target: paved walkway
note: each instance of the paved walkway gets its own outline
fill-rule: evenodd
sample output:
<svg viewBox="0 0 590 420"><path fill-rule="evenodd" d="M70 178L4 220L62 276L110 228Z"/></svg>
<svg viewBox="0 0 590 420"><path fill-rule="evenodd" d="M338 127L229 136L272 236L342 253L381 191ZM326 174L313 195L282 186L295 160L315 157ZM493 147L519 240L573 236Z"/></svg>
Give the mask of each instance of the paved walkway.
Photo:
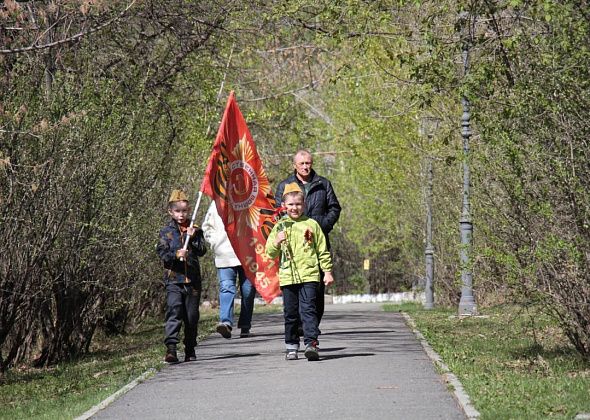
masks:
<svg viewBox="0 0 590 420"><path fill-rule="evenodd" d="M381 312L379 304L347 304L343 305L326 305L326 313L321 325L320 347L321 361L310 362L303 358L295 361L285 361L284 352L282 314L254 314L252 338L226 340L216 334L201 342L197 350L198 362L166 366L152 378L139 385L93 417L93 419L167 419L171 418L212 419L399 419L466 419L463 413L413 334L405 324L401 314Z"/></svg>

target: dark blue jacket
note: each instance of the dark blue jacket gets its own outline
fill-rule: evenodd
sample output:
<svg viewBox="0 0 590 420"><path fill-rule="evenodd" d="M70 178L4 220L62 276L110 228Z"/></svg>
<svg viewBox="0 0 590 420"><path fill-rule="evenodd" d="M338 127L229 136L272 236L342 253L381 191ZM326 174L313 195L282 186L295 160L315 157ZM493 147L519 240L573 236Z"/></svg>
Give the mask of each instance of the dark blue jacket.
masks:
<svg viewBox="0 0 590 420"><path fill-rule="evenodd" d="M333 228L340 216L341 208L330 181L323 177L318 175L313 169L310 174L309 189L305 198L305 205L304 214L318 222L326 238L328 249L330 249L329 233ZM281 205L283 192L286 184L294 182L298 183L302 191L305 191L304 184L299 180L295 172L290 176L278 184L275 196L277 207Z"/></svg>
<svg viewBox="0 0 590 420"><path fill-rule="evenodd" d="M164 283L177 283L185 284L190 283L196 287L200 287L201 277L199 261L197 257L205 256L206 248L202 229L198 229L189 242L188 252L188 256L184 261L180 261L176 256L176 251L182 248L184 244L184 235L182 234L176 221L172 220L160 230L158 243L156 249L158 255L163 263L165 269L164 276Z"/></svg>

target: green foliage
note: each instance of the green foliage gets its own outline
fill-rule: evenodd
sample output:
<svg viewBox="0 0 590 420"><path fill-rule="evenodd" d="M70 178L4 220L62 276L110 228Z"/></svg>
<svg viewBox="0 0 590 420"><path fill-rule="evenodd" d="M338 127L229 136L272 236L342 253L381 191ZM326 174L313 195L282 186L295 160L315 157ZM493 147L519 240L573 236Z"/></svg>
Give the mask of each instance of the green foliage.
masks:
<svg viewBox="0 0 590 420"><path fill-rule="evenodd" d="M509 43L503 42L507 49L504 63L480 60L477 64L489 75L487 83L494 90L486 89L482 97L474 97L484 142L480 144L476 162L478 182L482 187L477 205L486 244L482 247L491 258L481 263L482 274L491 277L504 272L510 292L520 301L526 303L536 302L557 319L578 350L588 356L588 324L583 320L590 314L578 304L587 297L588 264L583 255L590 245L586 223L588 211L587 176L587 129L584 122L587 118L587 75L588 50L584 45L589 27L579 8L572 3L550 5L545 2L526 7L532 20L520 23L507 32Z"/></svg>
<svg viewBox="0 0 590 420"><path fill-rule="evenodd" d="M372 1L183 2L144 2L123 13L127 3L119 1L90 6L83 1L59 3L63 9L36 2L32 8L5 8L1 29L8 51L0 54L4 77L0 81L0 200L0 238L13 246L1 256L0 289L14 292L3 296L0 308L0 355L12 361L42 354L41 364L84 351L101 323L123 320L123 325L159 308L157 293L158 264L153 255L153 239L162 220L166 194L171 187L183 187L192 192L199 186L228 92L234 89L270 178L275 185L291 171L291 155L300 147L312 150L317 172L331 179L344 210L332 235L339 274L343 279L356 275L366 257L378 268L368 274L370 292L397 290L423 277L425 158L434 159L434 207L435 285L436 301L455 305L459 299L458 264L463 154L460 132L461 96L469 97L472 106L469 162L472 176L472 217L475 228L472 262L478 305L507 300L540 305L557 320L580 353L590 355L587 302L590 197L588 191L588 111L590 107L589 26L585 9L579 2ZM114 22L99 30L63 43L17 53L22 48L74 35L98 23ZM439 129L428 139L417 134L422 117L440 117ZM15 13L33 14L40 28L9 29L21 24ZM66 328L65 340L53 350L45 347L57 333L46 325ZM207 278L215 278L209 258L202 264ZM76 303L62 313L54 309L64 301ZM461 53L468 46L470 65L464 68ZM33 289L35 298L31 311L25 298ZM38 318L26 318L27 313L44 314Z"/></svg>
<svg viewBox="0 0 590 420"><path fill-rule="evenodd" d="M161 225L166 194L185 168L184 127L186 113L198 106L182 93L195 91L196 80L189 83L178 75L190 56L207 46L207 35L220 23L211 17L212 24L199 28L192 17L198 15L205 19L216 15L214 7L203 4L171 9L143 3L132 16L120 15L121 2L112 2L92 18L98 21L119 23L84 37L77 43L60 43L44 52L34 50L21 54L6 52L1 56L4 75L0 98L2 109L2 144L0 237L12 247L2 255L0 283L0 369L5 370L11 364L27 360L41 367L87 352L96 329L104 323L112 325L111 316L123 323L118 329L163 305L157 286L161 273L153 251L157 230ZM53 26L50 14L66 13L54 5L40 4L23 10L18 6L3 16L9 23L12 12L25 14L46 26L46 34L57 37L64 36L89 22L83 8L64 15ZM14 36L7 39L7 49L14 51L38 41L50 43L52 39L38 38L34 28L24 27ZM175 21L174 29L165 23L168 18Z"/></svg>
<svg viewBox="0 0 590 420"><path fill-rule="evenodd" d="M349 293L356 294L364 294L368 292L368 286L369 286L367 281L366 276L361 273L357 273L349 277L345 280L349 285L350 289Z"/></svg>

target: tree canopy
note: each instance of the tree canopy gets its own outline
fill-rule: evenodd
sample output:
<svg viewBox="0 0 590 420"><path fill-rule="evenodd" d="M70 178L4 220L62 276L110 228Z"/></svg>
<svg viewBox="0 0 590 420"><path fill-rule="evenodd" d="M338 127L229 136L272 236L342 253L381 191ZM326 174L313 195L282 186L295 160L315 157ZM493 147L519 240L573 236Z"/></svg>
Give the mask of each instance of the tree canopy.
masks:
<svg viewBox="0 0 590 420"><path fill-rule="evenodd" d="M572 343L587 358L590 354L589 264L590 236L588 184L589 21L587 1L455 0L307 1L126 1L56 0L49 2L3 0L0 7L0 237L5 245L0 258L0 367L3 371L19 360L44 365L87 351L97 327L113 333L161 308L158 264L152 249L163 218L166 194L173 186L195 191L200 183L227 94L234 89L270 178L276 184L291 171L291 155L300 147L312 151L316 170L331 179L344 209L332 239L338 270L336 292L393 292L419 286L424 275L425 158L434 160L434 235L437 303L455 305L459 297L459 224L462 182L461 97L468 97L472 105L471 153L474 242L471 261L477 301L484 305L507 301L539 306L558 320ZM441 121L431 140L419 134L420 122L432 115ZM374 262L367 273L361 267L365 257ZM469 65L465 67L462 52L469 50ZM213 266L204 264L206 278Z"/></svg>

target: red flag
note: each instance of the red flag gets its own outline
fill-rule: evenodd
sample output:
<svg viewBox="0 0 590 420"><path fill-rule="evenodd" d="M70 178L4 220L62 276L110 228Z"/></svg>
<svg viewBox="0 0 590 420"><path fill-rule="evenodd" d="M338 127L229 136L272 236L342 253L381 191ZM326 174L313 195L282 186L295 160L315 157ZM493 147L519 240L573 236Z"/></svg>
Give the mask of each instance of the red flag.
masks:
<svg viewBox="0 0 590 420"><path fill-rule="evenodd" d="M224 223L231 244L245 271L247 278L253 282L256 289L266 302L270 302L280 293L276 261L267 257L265 251L266 240L274 225L274 199L269 182L258 154L254 142L239 108L232 91L229 97L200 190L214 199L219 214Z"/></svg>

